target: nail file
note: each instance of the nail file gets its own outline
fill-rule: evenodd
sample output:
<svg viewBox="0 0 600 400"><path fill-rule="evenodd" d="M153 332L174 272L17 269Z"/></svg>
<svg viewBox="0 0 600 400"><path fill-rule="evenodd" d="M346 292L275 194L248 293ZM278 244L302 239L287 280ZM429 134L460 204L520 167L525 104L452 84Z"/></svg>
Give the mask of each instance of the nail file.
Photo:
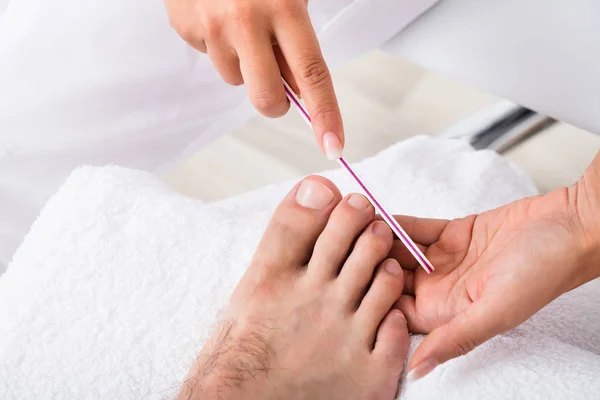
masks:
<svg viewBox="0 0 600 400"><path fill-rule="evenodd" d="M363 182L358 175L346 161L341 156L337 161L352 177L360 187L368 199L379 212L383 219L423 268L429 274L435 270L433 266L414 242L392 216L385 209ZM307 123L312 127L311 119L306 109L303 105L301 100L295 94L286 81L282 78L286 94L291 104L293 104Z"/></svg>

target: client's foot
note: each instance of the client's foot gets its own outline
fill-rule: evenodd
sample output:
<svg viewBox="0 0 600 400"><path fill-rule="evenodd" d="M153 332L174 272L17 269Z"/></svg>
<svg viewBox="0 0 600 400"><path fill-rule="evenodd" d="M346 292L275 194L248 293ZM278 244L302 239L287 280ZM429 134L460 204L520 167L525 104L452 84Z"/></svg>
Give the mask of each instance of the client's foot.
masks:
<svg viewBox="0 0 600 400"><path fill-rule="evenodd" d="M332 183L320 177L310 177L297 184L276 210L248 269L232 296L226 316L219 329L203 349L182 390L179 399L328 399L356 399L391 400L395 397L409 342L406 320L399 310L390 310L403 289L403 273L397 261L386 258L392 246L393 236L386 223L374 221L374 209L362 195L354 194L343 199Z"/></svg>

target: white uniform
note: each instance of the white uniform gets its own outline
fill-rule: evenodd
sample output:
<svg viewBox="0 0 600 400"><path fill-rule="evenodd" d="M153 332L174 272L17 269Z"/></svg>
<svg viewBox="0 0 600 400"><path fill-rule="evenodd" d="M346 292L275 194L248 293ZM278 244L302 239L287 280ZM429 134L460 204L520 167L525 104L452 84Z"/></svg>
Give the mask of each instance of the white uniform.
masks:
<svg viewBox="0 0 600 400"><path fill-rule="evenodd" d="M74 168L84 164L99 165L112 164L152 170L163 167L243 122L253 111L246 100L244 87L231 87L222 82L207 57L189 48L171 28L161 0L0 0L0 273L45 202ZM416 16L436 0L315 0L309 2L309 10L330 67L378 46L404 27L403 14L410 12Z"/></svg>

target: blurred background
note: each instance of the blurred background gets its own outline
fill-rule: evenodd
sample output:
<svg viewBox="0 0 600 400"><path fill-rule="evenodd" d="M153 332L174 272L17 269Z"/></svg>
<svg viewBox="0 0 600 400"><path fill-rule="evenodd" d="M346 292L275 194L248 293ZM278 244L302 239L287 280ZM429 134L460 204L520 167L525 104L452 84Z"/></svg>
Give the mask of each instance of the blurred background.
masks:
<svg viewBox="0 0 600 400"><path fill-rule="evenodd" d="M468 118L499 103L501 99L377 50L333 71L334 81L344 120L346 136L345 158L353 162L372 156L394 143L415 135L442 136ZM273 121L257 115L229 134L215 141L165 174L162 178L182 193L206 201L212 201L271 184L300 177L328 169L337 168L337 164L329 161L320 153L309 128L293 108L285 117ZM530 175L542 193L560 186L569 185L578 179L600 147L600 137L567 124L557 122L502 154Z"/></svg>

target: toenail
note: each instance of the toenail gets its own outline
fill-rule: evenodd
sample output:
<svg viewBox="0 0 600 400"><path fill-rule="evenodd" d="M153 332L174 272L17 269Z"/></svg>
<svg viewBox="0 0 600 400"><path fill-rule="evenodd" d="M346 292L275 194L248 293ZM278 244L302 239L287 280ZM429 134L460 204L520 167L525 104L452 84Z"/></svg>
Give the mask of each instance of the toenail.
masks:
<svg viewBox="0 0 600 400"><path fill-rule="evenodd" d="M386 271L395 276L397 276L401 274L402 273L402 269L397 261L392 259L389 259L384 262L384 266L386 270Z"/></svg>
<svg viewBox="0 0 600 400"><path fill-rule="evenodd" d="M325 185L315 180L310 179L306 179L301 182L298 188L296 196L296 201L303 207L314 209L323 209L331 203L334 197L334 193Z"/></svg>
<svg viewBox="0 0 600 400"><path fill-rule="evenodd" d="M390 230L390 228L383 222L376 222L373 227L375 234L382 237L386 237L389 236Z"/></svg>
<svg viewBox="0 0 600 400"><path fill-rule="evenodd" d="M358 210L361 210L367 208L370 204L366 197L360 194L352 194L348 199L348 203L354 208Z"/></svg>
<svg viewBox="0 0 600 400"><path fill-rule="evenodd" d="M391 316L398 324L407 325L407 321L404 315L400 310L395 309L391 311Z"/></svg>

